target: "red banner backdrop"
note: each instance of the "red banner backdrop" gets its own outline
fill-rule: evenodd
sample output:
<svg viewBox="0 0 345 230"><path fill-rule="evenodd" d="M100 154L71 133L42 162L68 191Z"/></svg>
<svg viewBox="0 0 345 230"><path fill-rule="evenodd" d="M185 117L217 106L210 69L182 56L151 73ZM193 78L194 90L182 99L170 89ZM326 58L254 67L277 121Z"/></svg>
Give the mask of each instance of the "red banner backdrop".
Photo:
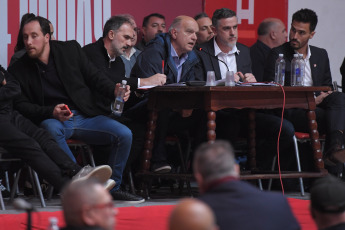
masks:
<svg viewBox="0 0 345 230"><path fill-rule="evenodd" d="M239 20L239 24L238 28L239 32L239 42L240 42L250 47L256 41L257 37L257 30L258 26L262 20L269 17L273 17L281 19L287 27L288 11L288 0L205 0L205 12L211 17L212 17L214 10L225 7L230 9L236 12Z"/></svg>

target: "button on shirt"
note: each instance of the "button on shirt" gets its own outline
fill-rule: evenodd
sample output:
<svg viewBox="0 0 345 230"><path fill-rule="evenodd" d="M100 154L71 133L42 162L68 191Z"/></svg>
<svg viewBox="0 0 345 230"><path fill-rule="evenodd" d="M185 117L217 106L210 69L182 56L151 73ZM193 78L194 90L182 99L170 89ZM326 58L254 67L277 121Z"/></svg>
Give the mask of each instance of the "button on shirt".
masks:
<svg viewBox="0 0 345 230"><path fill-rule="evenodd" d="M308 45L308 49L306 58L303 58L303 60L305 63L305 69L303 83L304 86L313 86L313 82L311 74L310 60L311 54L310 48ZM297 50L296 53L298 53Z"/></svg>
<svg viewBox="0 0 345 230"><path fill-rule="evenodd" d="M178 74L177 77L177 84L180 81L182 72L182 67L183 63L187 60L188 56L188 54L186 53L181 56L181 58L180 59L176 52L176 51L171 43L171 55L174 61L175 65L177 69Z"/></svg>
<svg viewBox="0 0 345 230"><path fill-rule="evenodd" d="M237 48L237 46L234 46L232 50L227 53L222 52L218 45L216 41L216 39L214 39L214 43L215 55L216 56L221 60L225 62L229 68L229 71L234 71L235 74L237 71L237 67L235 53L237 53L239 52ZM224 79L226 78L226 73L228 70L226 66L222 62L218 61L219 63L220 70L221 74L221 78Z"/></svg>

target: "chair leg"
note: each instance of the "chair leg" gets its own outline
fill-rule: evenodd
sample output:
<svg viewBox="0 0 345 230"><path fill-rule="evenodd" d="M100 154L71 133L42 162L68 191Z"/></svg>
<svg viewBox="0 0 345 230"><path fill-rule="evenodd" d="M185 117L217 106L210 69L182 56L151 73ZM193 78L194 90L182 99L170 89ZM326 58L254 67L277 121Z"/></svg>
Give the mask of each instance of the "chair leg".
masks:
<svg viewBox="0 0 345 230"><path fill-rule="evenodd" d="M1 188L0 191L0 202L1 210L6 210L5 207L4 203ZM1 179L0 181L0 186L1 184Z"/></svg>
<svg viewBox="0 0 345 230"><path fill-rule="evenodd" d="M296 136L294 134L293 138L295 150L296 158L297 168L298 172L301 172L301 166L300 162L299 153L298 145ZM303 179L300 177L299 179L301 195L304 196L305 192L304 194L304 188Z"/></svg>
<svg viewBox="0 0 345 230"><path fill-rule="evenodd" d="M17 190L18 186L19 179L22 169L19 169L15 176L15 180L14 180L12 188L10 194L10 201L12 202L14 199L15 194Z"/></svg>
<svg viewBox="0 0 345 230"><path fill-rule="evenodd" d="M275 166L277 159L277 155L275 155L273 159L271 170L274 171L275 170ZM272 185L272 183L273 179L271 179L273 178L269 179L268 189L270 192Z"/></svg>
<svg viewBox="0 0 345 230"><path fill-rule="evenodd" d="M85 151L87 152L89 160L90 160L90 163L92 167L95 167L95 162L93 156L93 154L90 148L90 146L85 146Z"/></svg>
<svg viewBox="0 0 345 230"><path fill-rule="evenodd" d="M258 180L259 189L262 191L263 190L262 181L263 180L259 179Z"/></svg>
<svg viewBox="0 0 345 230"><path fill-rule="evenodd" d="M36 185L36 187L38 194L41 204L41 207L45 208L46 206L42 192L42 191L39 180L38 176L36 172L30 168L28 169L32 172L34 180L34 184ZM32 186L34 187L34 185Z"/></svg>
<svg viewBox="0 0 345 230"><path fill-rule="evenodd" d="M5 181L7 190L10 191L11 189L10 190L10 186L8 172L7 170L5 173Z"/></svg>
<svg viewBox="0 0 345 230"><path fill-rule="evenodd" d="M131 193L135 195L136 193L134 184L133 179L133 177L132 172L130 167L128 171L128 176L130 187Z"/></svg>

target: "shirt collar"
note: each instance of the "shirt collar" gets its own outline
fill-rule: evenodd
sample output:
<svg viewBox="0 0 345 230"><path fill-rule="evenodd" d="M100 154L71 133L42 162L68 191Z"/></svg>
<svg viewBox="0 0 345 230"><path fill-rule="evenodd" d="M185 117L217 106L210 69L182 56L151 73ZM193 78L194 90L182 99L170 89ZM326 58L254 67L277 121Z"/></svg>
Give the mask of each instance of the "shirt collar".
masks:
<svg viewBox="0 0 345 230"><path fill-rule="evenodd" d="M116 54L114 57L115 58L111 58L108 52L107 53L107 54L109 58L109 62L114 62L116 58Z"/></svg>
<svg viewBox="0 0 345 230"><path fill-rule="evenodd" d="M172 44L171 45L171 57L172 55L173 59L177 59L181 61L183 61L187 60L188 56L188 53L183 54L180 59L180 57L179 57L177 53Z"/></svg>
<svg viewBox="0 0 345 230"><path fill-rule="evenodd" d="M215 56L217 56L221 53L226 54L230 54L228 55L236 53L239 54L240 51L238 50L236 45L227 53L222 52L217 43L215 37L214 40L214 44Z"/></svg>
<svg viewBox="0 0 345 230"><path fill-rule="evenodd" d="M126 54L121 55L128 60L130 60L131 57L135 54L136 50L134 47L132 47L130 53L128 57Z"/></svg>
<svg viewBox="0 0 345 230"><path fill-rule="evenodd" d="M309 44L308 47L307 54L305 59L308 60L309 60L311 56L311 52ZM295 53L299 54L300 53L295 50Z"/></svg>

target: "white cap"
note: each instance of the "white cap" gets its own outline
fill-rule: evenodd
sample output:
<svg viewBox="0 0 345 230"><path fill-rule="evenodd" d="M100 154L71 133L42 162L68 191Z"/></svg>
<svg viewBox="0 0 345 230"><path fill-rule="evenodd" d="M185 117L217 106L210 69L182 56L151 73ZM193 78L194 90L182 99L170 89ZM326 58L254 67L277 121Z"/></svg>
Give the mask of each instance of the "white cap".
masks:
<svg viewBox="0 0 345 230"><path fill-rule="evenodd" d="M284 57L284 54L281 54L280 52L279 57Z"/></svg>
<svg viewBox="0 0 345 230"><path fill-rule="evenodd" d="M298 57L298 54L294 54L294 57Z"/></svg>
<svg viewBox="0 0 345 230"><path fill-rule="evenodd" d="M126 80L122 80L122 84L125 85L127 84L127 81Z"/></svg>

